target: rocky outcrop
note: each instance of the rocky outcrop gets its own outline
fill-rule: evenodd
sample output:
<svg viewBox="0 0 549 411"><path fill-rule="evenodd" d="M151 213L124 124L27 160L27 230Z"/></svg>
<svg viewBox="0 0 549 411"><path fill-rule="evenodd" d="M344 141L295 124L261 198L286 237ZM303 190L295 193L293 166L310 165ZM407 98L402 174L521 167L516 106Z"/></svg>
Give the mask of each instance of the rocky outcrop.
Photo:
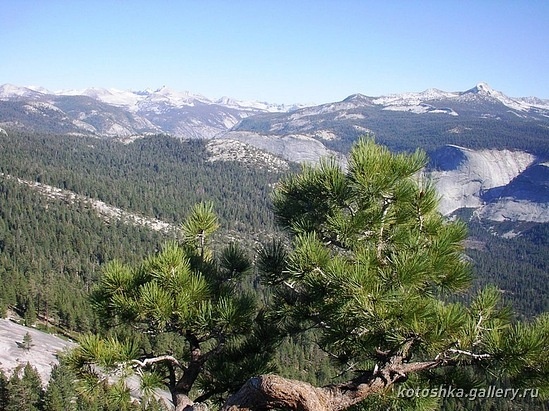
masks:
<svg viewBox="0 0 549 411"><path fill-rule="evenodd" d="M272 153L287 160L300 163L317 163L320 158L330 156L343 157L342 155L330 150L326 148L323 143L313 138L299 134L292 134L281 136L262 134L251 132L239 132L235 131L227 134L221 137L244 142L259 149Z"/></svg>
<svg viewBox="0 0 549 411"><path fill-rule="evenodd" d="M438 150L432 157L428 173L433 180L441 197L440 211L447 215L461 208L477 208L476 215L484 219L499 221L511 220L516 221L549 222L549 163L541 163L534 155L522 151L500 150L474 150L452 145Z"/></svg>

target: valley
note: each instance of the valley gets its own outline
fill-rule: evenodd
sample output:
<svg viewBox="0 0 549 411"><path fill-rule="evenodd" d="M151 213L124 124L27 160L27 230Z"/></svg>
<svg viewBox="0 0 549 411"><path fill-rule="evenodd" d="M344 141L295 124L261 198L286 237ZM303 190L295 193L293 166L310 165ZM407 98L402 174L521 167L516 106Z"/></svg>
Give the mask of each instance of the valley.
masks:
<svg viewBox="0 0 549 411"><path fill-rule="evenodd" d="M196 202L211 201L219 217L220 231L213 240L214 249L233 242L242 243L250 257L273 238L287 239L287 234L276 225L271 196L274 187L305 164L318 164L322 157L330 156L346 167L348 150L365 133L394 151L410 152L420 147L431 159L423 174L432 180L441 199L439 211L450 219L463 219L470 229L465 252L474 273L473 291L492 283L501 290L505 302L512 304L521 320L549 310L549 171L549 102L535 99L513 99L482 84L464 92L444 92L437 90L383 97L352 96L340 102L308 107L236 102L230 99L211 101L205 97L163 89L138 93L98 89L60 93L5 85L0 87L0 276L0 310L14 310L24 323L32 324L38 316L51 318L51 325L75 333L97 332L101 326L88 301L106 263L115 260L131 264L158 250L168 241L180 240L181 224ZM323 384L335 377L331 360L313 344L313 336L285 339L274 361L290 376ZM243 288L260 294L265 291L254 273ZM310 364L320 364L316 371Z"/></svg>

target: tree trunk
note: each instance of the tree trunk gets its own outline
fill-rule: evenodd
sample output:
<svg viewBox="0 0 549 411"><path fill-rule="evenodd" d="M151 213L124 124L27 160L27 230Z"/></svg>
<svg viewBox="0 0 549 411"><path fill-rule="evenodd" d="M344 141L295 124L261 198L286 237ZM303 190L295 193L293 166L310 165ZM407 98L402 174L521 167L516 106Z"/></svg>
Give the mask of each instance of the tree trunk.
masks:
<svg viewBox="0 0 549 411"><path fill-rule="evenodd" d="M182 393L172 392L172 400L174 404L175 408L175 411L188 411L193 410L194 403L193 402L188 396Z"/></svg>
<svg viewBox="0 0 549 411"><path fill-rule="evenodd" d="M364 372L349 382L321 387L315 387L310 384L273 375L267 375L251 378L238 392L231 396L223 406L222 411L261 411L281 408L299 411L339 411L344 410L360 402L370 395L381 392L394 384L407 378L407 374L433 368L441 364L440 361L409 363L404 363L401 355L394 357L379 369L372 372Z"/></svg>
<svg viewBox="0 0 549 411"><path fill-rule="evenodd" d="M198 402L193 402L187 395L180 393L172 393L172 400L175 406L174 411L208 411L208 407L206 404Z"/></svg>
<svg viewBox="0 0 549 411"><path fill-rule="evenodd" d="M196 409L197 405L188 397L188 395L194 383L200 372L202 366L202 362L191 361L178 382L171 388L172 400L175 406L175 411L183 411L203 410L202 406Z"/></svg>
<svg viewBox="0 0 549 411"><path fill-rule="evenodd" d="M181 377L172 389L172 399L175 406L175 411L200 411L207 410L207 406L205 404L195 403L188 397L188 395L193 385L198 377L207 358L207 356L202 354L199 341L195 335L188 330L186 333L186 338L190 346L190 360Z"/></svg>
<svg viewBox="0 0 549 411"><path fill-rule="evenodd" d="M265 375L249 379L243 387L236 393L228 399L221 411L237 411L267 410L275 408L288 408L293 410L310 411L320 411L327 410L327 399L321 389L304 382L288 379L274 375Z"/></svg>

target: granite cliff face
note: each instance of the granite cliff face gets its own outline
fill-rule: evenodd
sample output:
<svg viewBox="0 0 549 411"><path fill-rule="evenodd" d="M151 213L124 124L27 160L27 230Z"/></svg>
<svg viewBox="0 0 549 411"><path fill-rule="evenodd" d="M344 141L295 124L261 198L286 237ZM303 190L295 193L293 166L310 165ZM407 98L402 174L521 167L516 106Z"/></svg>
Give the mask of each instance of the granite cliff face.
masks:
<svg viewBox="0 0 549 411"><path fill-rule="evenodd" d="M7 319L0 319L0 367L6 374L11 375L16 367L21 365L24 366L29 362L37 369L43 383L46 384L49 379L53 365L58 364L58 354L75 347L75 343L66 340L53 335L44 333L32 328L23 326ZM26 333L29 333L33 343L29 349L22 348L22 342Z"/></svg>
<svg viewBox="0 0 549 411"><path fill-rule="evenodd" d="M549 222L549 210L547 206L549 199L549 170L546 163L542 163L532 154L521 151L487 149L481 150L473 150L451 145L445 147L432 154L428 172L441 196L441 213L449 214L462 208L473 208L477 210L477 215L485 219L498 221L509 220L544 222Z"/></svg>
<svg viewBox="0 0 549 411"><path fill-rule="evenodd" d="M526 221L542 223L549 222L549 163L545 162L535 162L524 171L517 176L508 184L502 189L498 197L492 199L483 207L479 211L479 217L485 219L497 221Z"/></svg>

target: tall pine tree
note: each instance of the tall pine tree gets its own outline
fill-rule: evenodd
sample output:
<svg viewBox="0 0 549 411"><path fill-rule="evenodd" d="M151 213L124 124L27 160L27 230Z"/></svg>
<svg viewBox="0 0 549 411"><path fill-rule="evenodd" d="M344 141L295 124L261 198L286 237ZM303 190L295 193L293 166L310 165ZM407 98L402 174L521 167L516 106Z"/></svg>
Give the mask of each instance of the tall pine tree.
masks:
<svg viewBox="0 0 549 411"><path fill-rule="evenodd" d="M514 323L511 311L501 303L500 292L494 286L481 290L469 305L459 301L459 295L469 288L471 279L468 260L464 253L465 225L458 221L447 221L437 210L437 195L432 185L421 176L427 159L423 152L395 154L371 140L362 139L352 148L346 170L334 161L324 161L318 166L305 166L300 174L288 177L277 186L274 196L275 213L279 222L293 237L290 251L276 243L266 246L261 253L260 262L264 280L274 292L274 316L289 334L307 330L316 336L318 345L339 364L346 381L321 387L272 375L251 378L227 403L223 410L250 410L285 409L314 411L343 410L369 399L376 407L435 406L438 399L398 398L398 387L426 389L445 381L470 387L471 381L462 370L471 370L474 376L489 374L508 377L513 387L537 388L541 394L549 395L549 358L545 352L549 344L549 315L545 314L529 323Z"/></svg>
<svg viewBox="0 0 549 411"><path fill-rule="evenodd" d="M40 377L37 371L28 362L24 367L20 366L15 369L8 385L9 393L9 400L5 411L19 411L23 410L30 411L40 411L42 406L43 389Z"/></svg>

